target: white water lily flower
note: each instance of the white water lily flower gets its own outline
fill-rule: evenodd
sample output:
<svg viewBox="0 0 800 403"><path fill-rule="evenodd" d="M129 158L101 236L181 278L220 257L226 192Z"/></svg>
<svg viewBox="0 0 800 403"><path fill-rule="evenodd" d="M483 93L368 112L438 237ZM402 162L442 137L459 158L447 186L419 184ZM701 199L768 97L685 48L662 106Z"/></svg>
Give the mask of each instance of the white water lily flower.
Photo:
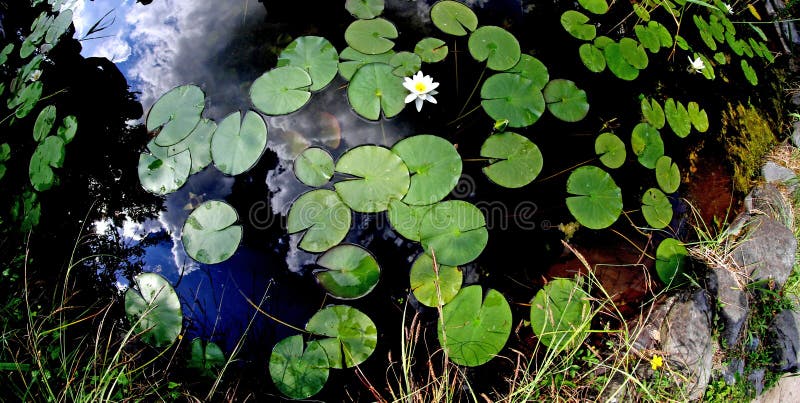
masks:
<svg viewBox="0 0 800 403"><path fill-rule="evenodd" d="M689 56L690 65L689 67L691 71L696 72L701 72L705 67L703 60L699 57L693 60Z"/></svg>
<svg viewBox="0 0 800 403"><path fill-rule="evenodd" d="M439 83L433 81L432 77L428 75L423 75L422 71L419 71L411 77L405 77L403 85L410 93L405 99L405 103L409 103L415 101L417 111L420 112L424 101L428 101L436 105L437 101L432 97L438 93L435 89L439 86Z"/></svg>
<svg viewBox="0 0 800 403"><path fill-rule="evenodd" d="M730 5L726 3L722 3L722 8L724 9L720 10L726 12L729 14L733 14L733 9Z"/></svg>
<svg viewBox="0 0 800 403"><path fill-rule="evenodd" d="M29 79L32 82L38 81L42 74L42 71L40 70L35 70L30 74Z"/></svg>

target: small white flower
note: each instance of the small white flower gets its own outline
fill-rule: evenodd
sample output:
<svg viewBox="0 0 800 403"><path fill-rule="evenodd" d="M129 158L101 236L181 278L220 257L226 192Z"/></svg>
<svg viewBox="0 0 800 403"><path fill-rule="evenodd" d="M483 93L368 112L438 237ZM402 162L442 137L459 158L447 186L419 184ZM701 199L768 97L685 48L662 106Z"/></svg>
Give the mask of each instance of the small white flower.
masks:
<svg viewBox="0 0 800 403"><path fill-rule="evenodd" d="M689 56L690 65L689 67L690 71L697 73L702 71L705 67L703 60L699 57L693 60Z"/></svg>
<svg viewBox="0 0 800 403"><path fill-rule="evenodd" d="M38 81L42 74L42 71L40 70L35 70L30 74L29 79L32 82Z"/></svg>
<svg viewBox="0 0 800 403"><path fill-rule="evenodd" d="M405 103L409 103L415 101L417 111L420 112L424 101L428 101L435 104L438 102L432 97L438 93L435 89L439 86L439 83L433 81L432 77L428 75L423 75L422 71L419 71L411 77L405 77L403 85L410 92L405 99Z"/></svg>
<svg viewBox="0 0 800 403"><path fill-rule="evenodd" d="M732 15L733 13L733 9L730 5L726 3L722 3L722 11Z"/></svg>

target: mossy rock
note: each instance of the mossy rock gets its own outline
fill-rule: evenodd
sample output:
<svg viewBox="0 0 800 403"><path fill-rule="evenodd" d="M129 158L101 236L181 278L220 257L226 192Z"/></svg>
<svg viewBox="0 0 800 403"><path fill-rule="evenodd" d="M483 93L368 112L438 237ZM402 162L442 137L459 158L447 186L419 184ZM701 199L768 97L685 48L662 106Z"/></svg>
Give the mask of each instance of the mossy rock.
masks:
<svg viewBox="0 0 800 403"><path fill-rule="evenodd" d="M761 166L767 154L777 142L776 137L771 128L771 124L763 112L751 105L745 106L740 103L734 104L728 103L726 110L722 111L721 122L720 140L726 149L727 158L733 168L734 173L733 180L734 189L739 192L746 193L752 188L753 180L759 176Z"/></svg>

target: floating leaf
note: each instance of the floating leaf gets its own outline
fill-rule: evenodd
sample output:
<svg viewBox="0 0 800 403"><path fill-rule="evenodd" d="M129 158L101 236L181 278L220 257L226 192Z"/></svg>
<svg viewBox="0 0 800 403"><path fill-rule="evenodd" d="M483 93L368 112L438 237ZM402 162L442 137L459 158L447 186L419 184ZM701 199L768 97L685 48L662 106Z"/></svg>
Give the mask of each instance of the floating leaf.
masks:
<svg viewBox="0 0 800 403"><path fill-rule="evenodd" d="M705 110L700 109L699 104L693 101L688 103L687 111L691 122L695 129L701 132L706 132L709 127L709 123L707 114Z"/></svg>
<svg viewBox="0 0 800 403"><path fill-rule="evenodd" d="M190 134L198 124L205 106L205 96L201 89L194 85L184 85L172 89L160 97L151 108L146 119L146 126L149 133L159 128L161 129L155 139L155 143L160 146L170 146L178 143Z"/></svg>
<svg viewBox="0 0 800 403"><path fill-rule="evenodd" d="M148 191L159 195L163 195L174 192L181 187L185 183L192 165L190 154L187 150L176 155L162 158L149 154L140 154L138 169L138 175L143 188Z"/></svg>
<svg viewBox="0 0 800 403"><path fill-rule="evenodd" d="M624 143L619 137L612 133L602 133L595 140L595 153L600 156L600 160L606 167L614 169L619 168L625 162L626 156L626 151Z"/></svg>
<svg viewBox="0 0 800 403"><path fill-rule="evenodd" d="M73 17L73 13L71 9L66 9L60 11L48 28L44 38L47 43L54 44L67 30L72 23Z"/></svg>
<svg viewBox="0 0 800 403"><path fill-rule="evenodd" d="M541 343L548 347L557 351L571 350L581 344L588 334L591 315L589 297L583 289L581 284L570 279L556 278L549 282L540 290L536 294L531 304L530 317L532 329Z"/></svg>
<svg viewBox="0 0 800 403"><path fill-rule="evenodd" d="M200 371L202 376L206 376L212 378L216 377L215 371L220 368L225 364L225 358L224 354L218 345L212 342L205 342L199 338L194 338L191 343L190 358L187 363L187 367L196 369Z"/></svg>
<svg viewBox="0 0 800 403"><path fill-rule="evenodd" d="M688 251L682 243L676 239L672 238L667 238L660 243L656 251L656 260L655 264L657 273L662 282L673 287L676 287L686 282L684 274L685 270L685 259L688 255Z"/></svg>
<svg viewBox="0 0 800 403"><path fill-rule="evenodd" d="M648 26L640 25L636 25L634 28L635 35L641 44L643 46L652 53L657 53L661 47L661 42L657 30L649 28Z"/></svg>
<svg viewBox="0 0 800 403"><path fill-rule="evenodd" d="M597 48L603 50L606 46L610 44L615 43L612 39L606 36L598 36L594 39L593 43Z"/></svg>
<svg viewBox="0 0 800 403"><path fill-rule="evenodd" d="M647 98L643 98L641 102L641 110L644 117L647 122L655 128L659 129L663 128L666 122L665 118L665 114L663 109L659 103L655 99L649 100Z"/></svg>
<svg viewBox="0 0 800 403"><path fill-rule="evenodd" d="M589 18L584 14L574 10L568 10L561 15L560 20L562 26L569 34L578 39L588 41L593 40L596 36L596 30L595 26L589 23Z"/></svg>
<svg viewBox="0 0 800 403"><path fill-rule="evenodd" d="M359 68L353 76L347 90L348 97L350 104L357 113L363 117L372 120L379 120L382 110L384 117L390 118L400 113L405 105L404 100L408 92L402 84L404 79L393 74L393 69L391 65L380 63L372 63Z"/></svg>
<svg viewBox="0 0 800 403"><path fill-rule="evenodd" d="M371 19L377 17L383 12L384 6L384 0L346 0L345 5L345 9L353 16L360 19Z"/></svg>
<svg viewBox="0 0 800 403"><path fill-rule="evenodd" d="M579 56L586 67L591 71L597 73L602 72L606 67L606 62L604 54L602 50L591 44L586 43L579 46Z"/></svg>
<svg viewBox="0 0 800 403"><path fill-rule="evenodd" d="M316 91L320 90L329 84L335 76L338 70L339 57L338 53L331 43L326 39L318 36L301 36L290 43L280 54L277 61L277 67L292 66L301 68L307 72L311 78L312 83L309 89L312 91Z"/></svg>
<svg viewBox="0 0 800 403"><path fill-rule="evenodd" d="M24 87L12 97L8 99L7 104L9 109L13 109L16 108L15 115L17 118L21 119L28 115L34 108L40 99L43 91L43 85L41 81L37 81Z"/></svg>
<svg viewBox="0 0 800 403"><path fill-rule="evenodd" d="M583 8L592 13L601 15L606 13L608 11L609 7L606 0L578 0L579 3Z"/></svg>
<svg viewBox="0 0 800 403"><path fill-rule="evenodd" d="M445 42L437 38L428 37L419 41L416 45L414 51L421 59L424 63L435 63L444 60L448 53L448 47Z"/></svg>
<svg viewBox="0 0 800 403"><path fill-rule="evenodd" d="M680 172L677 164L673 162L671 158L667 156L661 156L656 162L655 172L658 185L665 192L669 194L676 192L680 184Z"/></svg>
<svg viewBox="0 0 800 403"><path fill-rule="evenodd" d="M310 98L311 94L309 89L312 84L311 76L303 69L295 66L285 66L275 68L265 73L254 81L250 89L250 95L252 103L258 110L268 115L281 115L293 112L301 108Z"/></svg>
<svg viewBox="0 0 800 403"><path fill-rule="evenodd" d="M316 264L322 268L313 272L318 282L331 296L341 299L354 299L362 297L370 292L377 285L380 275L380 267L372 254L361 246L349 244L343 244L330 249L317 259Z"/></svg>
<svg viewBox="0 0 800 403"><path fill-rule="evenodd" d="M313 147L305 150L294 160L294 172L299 181L311 187L319 187L327 183L333 177L334 171L334 161L330 154L321 148Z"/></svg>
<svg viewBox="0 0 800 403"><path fill-rule="evenodd" d="M665 102L664 108L666 119L670 127L677 136L684 138L690 134L691 130L691 123L689 114L685 106L680 101L676 102L674 99L670 98Z"/></svg>
<svg viewBox="0 0 800 403"><path fill-rule="evenodd" d="M467 202L458 200L443 201L436 205L425 215L420 226L420 239L425 252L430 255L435 255L437 262L444 265L457 266L465 264L477 258L485 247L488 241L488 233L483 213L473 205Z"/></svg>
<svg viewBox="0 0 800 403"><path fill-rule="evenodd" d="M61 137L66 144L70 143L73 139L77 131L78 125L77 118L73 115L69 115L62 119L62 123L57 130L57 136Z"/></svg>
<svg viewBox="0 0 800 403"><path fill-rule="evenodd" d="M327 381L329 375L328 358L320 343L315 341L310 342L304 352L303 335L295 335L283 339L274 346L270 356L269 367L270 375L275 386L285 395L293 399L306 399L320 392Z"/></svg>
<svg viewBox="0 0 800 403"><path fill-rule="evenodd" d="M480 62L486 61L489 69L500 71L508 70L517 64L521 55L519 42L513 35L504 29L496 26L482 26L473 32L470 36L468 42L469 51L473 58Z"/></svg>
<svg viewBox="0 0 800 403"><path fill-rule="evenodd" d="M29 167L29 178L35 190L42 192L51 188L55 181L55 175L52 168L61 168L63 165L65 150L64 151L65 143L61 138L56 136L47 136L44 141L37 146L30 160Z"/></svg>
<svg viewBox="0 0 800 403"><path fill-rule="evenodd" d="M490 158L490 165L483 168L483 172L494 182L504 187L511 188L518 188L526 185L533 181L541 171L543 163L543 157L538 147L527 138L516 133L510 132L505 132L489 136L482 145L480 153L481 157Z"/></svg>
<svg viewBox="0 0 800 403"><path fill-rule="evenodd" d="M629 63L622 54L621 45L617 43L608 43L604 49L604 55L606 59L607 66L612 73L619 78L626 81L631 81L637 78L639 74L639 69L636 68Z"/></svg>
<svg viewBox="0 0 800 403"><path fill-rule="evenodd" d="M408 191L402 200L405 204L416 205L428 205L441 200L451 192L458 182L462 169L462 160L455 147L448 141L440 137L431 135L416 135L402 140L395 144L391 150L403 160L411 176Z"/></svg>
<svg viewBox="0 0 800 403"><path fill-rule="evenodd" d="M673 215L672 207L668 199L661 190L654 188L649 188L642 197L642 212L647 222L652 228L659 229L664 228L669 225Z"/></svg>
<svg viewBox="0 0 800 403"><path fill-rule="evenodd" d="M549 74L546 66L540 61L534 57L526 54L521 54L519 61L516 65L507 71L509 73L515 73L533 82L534 87L540 90L544 88L549 81Z"/></svg>
<svg viewBox="0 0 800 403"><path fill-rule="evenodd" d="M646 22L646 21L650 21L651 16L649 12L645 7L640 4L634 2L633 7L634 13L642 20Z"/></svg>
<svg viewBox="0 0 800 403"><path fill-rule="evenodd" d="M134 327L134 332L142 335L142 340L146 343L157 348L169 346L177 339L181 331L183 318L180 301L175 291L169 282L159 274L153 273L142 273L134 277L134 283L138 289L128 288L125 294L125 309L129 321Z"/></svg>
<svg viewBox="0 0 800 403"><path fill-rule="evenodd" d="M234 225L238 220L238 215L233 207L222 201L213 200L204 203L199 206L189 215L183 228L182 237L184 248L189 256L196 261L207 264L215 264L226 260L232 256L238 247L242 237L242 225Z"/></svg>
<svg viewBox="0 0 800 403"><path fill-rule="evenodd" d="M498 73L488 78L481 87L482 106L485 112L495 121L507 119L510 127L526 127L536 122L544 111L545 107L545 100L541 92L532 81L516 74L508 73Z"/></svg>
<svg viewBox="0 0 800 403"><path fill-rule="evenodd" d="M431 205L421 206L417 206L409 205L397 199L392 199L388 207L388 215L389 221L393 228L402 236L410 240L420 242L419 228L424 217L432 207Z"/></svg>
<svg viewBox="0 0 800 403"><path fill-rule="evenodd" d="M372 354L377 344L377 329L373 321L366 315L360 311L349 306L339 305L333 305L322 309L312 316L306 326L306 330L316 335L331 337L327 339L323 339L318 341L328 358L329 368L349 368L361 364Z"/></svg>
<svg viewBox="0 0 800 403"><path fill-rule="evenodd" d="M758 77L756 72L749 64L745 59L742 59L740 63L743 72L746 78L751 85L756 86L758 83Z"/></svg>
<svg viewBox="0 0 800 403"><path fill-rule="evenodd" d="M627 37L621 39L619 43L621 54L627 63L633 67L641 70L646 68L648 65L648 56L644 49L636 40Z"/></svg>
<svg viewBox="0 0 800 403"><path fill-rule="evenodd" d="M572 215L578 220L580 224L591 229L600 229L608 227L616 221L622 211L622 200L621 191L609 174L597 167L591 166L585 166L576 169L571 173L567 183L567 192L574 195L566 199L567 206Z"/></svg>
<svg viewBox="0 0 800 403"><path fill-rule="evenodd" d="M435 26L445 33L457 36L463 36L477 28L478 23L478 19L474 12L468 7L458 2L454 1L444 0L436 3L431 9L431 19Z"/></svg>
<svg viewBox="0 0 800 403"><path fill-rule="evenodd" d="M395 53L393 50L382 54L374 55L367 55L357 51L347 46L340 54L339 72L342 77L349 81L358 69L367 64L372 63L383 63L388 64Z"/></svg>
<svg viewBox="0 0 800 403"><path fill-rule="evenodd" d="M543 91L544 98L548 109L554 116L561 120L568 122L576 122L581 120L585 117L589 110L586 92L578 88L573 81L562 79L554 79L549 82Z"/></svg>
<svg viewBox="0 0 800 403"><path fill-rule="evenodd" d="M260 114L249 110L242 119L241 112L232 113L222 120L213 135L211 142L211 155L215 165L223 173L234 176L250 170L258 161L266 148L267 140L267 126Z"/></svg>
<svg viewBox="0 0 800 403"><path fill-rule="evenodd" d="M288 214L287 223L287 232L291 234L302 231L306 231L299 243L299 248L313 253L324 252L343 240L350 228L351 220L351 211L342 201L336 192L325 189L317 189L300 195L293 203Z"/></svg>
<svg viewBox="0 0 800 403"><path fill-rule="evenodd" d="M44 140L49 135L56 118L56 107L53 105L48 105L40 111L34 124L33 131L33 137L35 141L40 142Z"/></svg>
<svg viewBox="0 0 800 403"><path fill-rule="evenodd" d="M725 54L721 52L718 52L714 54L713 59L719 64L723 64L721 65L727 64L727 58Z"/></svg>
<svg viewBox="0 0 800 403"><path fill-rule="evenodd" d="M384 53L392 49L395 44L391 39L397 38L398 34L396 27L390 22L382 18L377 18L368 20L357 20L349 25L344 34L345 40L349 46L355 50L365 54L374 55Z"/></svg>
<svg viewBox="0 0 800 403"><path fill-rule="evenodd" d="M424 305L432 307L436 307L444 305L450 302L457 294L461 288L463 277L461 270L457 267L438 265L437 271L434 269L433 260L431 257L425 254L420 254L413 264L410 273L410 286L413 293L417 300Z"/></svg>
<svg viewBox="0 0 800 403"><path fill-rule="evenodd" d="M483 291L480 285L474 285L462 289L451 302L443 307L441 320L438 326L438 336L440 344L447 352L450 359L458 365L471 366L476 366L484 364L496 356L503 348L511 332L512 318L510 306L502 294L490 288L483 299Z"/></svg>
<svg viewBox="0 0 800 403"><path fill-rule="evenodd" d="M346 205L358 212L370 213L385 211L391 199L402 199L409 189L410 181L409 172L404 162L394 153L383 147L367 145L356 147L348 151L340 157L336 165L336 171L354 177L337 182L334 187Z"/></svg>
<svg viewBox="0 0 800 403"><path fill-rule="evenodd" d="M1 50L0 51L0 66L4 65L8 59L8 55L12 53L14 48L14 44L13 43L9 43Z"/></svg>
<svg viewBox="0 0 800 403"><path fill-rule="evenodd" d="M633 130L631 140L632 150L637 157L640 163L645 167L650 169L654 169L657 159L664 155L664 144L659 131L647 123L639 123Z"/></svg>
<svg viewBox="0 0 800 403"><path fill-rule="evenodd" d="M415 73L420 70L422 60L417 54L409 52L400 52L391 57L389 64L394 67L393 74L400 77L412 76Z"/></svg>

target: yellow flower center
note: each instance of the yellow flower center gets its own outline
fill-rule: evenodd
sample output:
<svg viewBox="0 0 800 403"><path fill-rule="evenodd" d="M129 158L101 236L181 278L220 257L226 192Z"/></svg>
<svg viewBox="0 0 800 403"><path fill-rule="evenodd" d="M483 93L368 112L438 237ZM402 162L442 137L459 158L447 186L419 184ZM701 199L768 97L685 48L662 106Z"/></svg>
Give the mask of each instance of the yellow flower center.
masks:
<svg viewBox="0 0 800 403"><path fill-rule="evenodd" d="M415 89L419 92L425 92L427 87L426 87L425 83L421 82L417 82L415 85Z"/></svg>

